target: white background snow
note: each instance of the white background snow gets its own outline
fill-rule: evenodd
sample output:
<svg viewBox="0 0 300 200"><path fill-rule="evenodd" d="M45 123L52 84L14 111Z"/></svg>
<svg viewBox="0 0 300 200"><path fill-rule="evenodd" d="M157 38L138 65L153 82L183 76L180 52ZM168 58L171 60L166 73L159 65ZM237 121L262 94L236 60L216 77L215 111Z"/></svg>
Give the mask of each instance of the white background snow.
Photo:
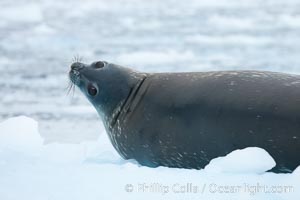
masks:
<svg viewBox="0 0 300 200"><path fill-rule="evenodd" d="M103 127L95 111L78 91L73 95L67 96L67 71L74 55L82 56L84 62L103 60L132 67L137 70L151 72L176 71L198 71L244 69L268 70L300 74L300 2L296 0L190 0L184 1L162 0L88 0L84 1L74 0L55 1L47 0L20 0L16 1L0 0L0 122L0 168L0 199L113 199L167 199L296 199L300 194L300 170L288 175L268 173L262 173L275 163L263 149L251 148L235 152L224 158L218 158L203 170L191 170L162 168L154 169L139 166L132 161L123 161L113 149L107 138ZM290 192L253 192L258 184L262 186L292 186ZM172 186L178 187L190 184L198 186L200 193L172 192ZM215 186L242 186L241 191L231 193L209 190ZM164 188L158 191L142 191L143 183L154 188ZM128 184L131 192L127 192L125 188Z"/></svg>

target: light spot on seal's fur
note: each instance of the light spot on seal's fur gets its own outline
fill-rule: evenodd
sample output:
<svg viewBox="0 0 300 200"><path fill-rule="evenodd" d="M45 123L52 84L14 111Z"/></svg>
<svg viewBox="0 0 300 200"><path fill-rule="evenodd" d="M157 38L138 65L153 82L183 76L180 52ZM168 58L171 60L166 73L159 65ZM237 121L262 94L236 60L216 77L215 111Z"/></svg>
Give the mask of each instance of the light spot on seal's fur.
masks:
<svg viewBox="0 0 300 200"><path fill-rule="evenodd" d="M236 82L234 81L232 81L228 84L231 86L232 86L236 85Z"/></svg>
<svg viewBox="0 0 300 200"><path fill-rule="evenodd" d="M300 84L300 81L294 81L292 82L283 84L286 86L292 86L298 84Z"/></svg>
<svg viewBox="0 0 300 200"><path fill-rule="evenodd" d="M261 115L257 115L256 118L257 119L261 119L263 117Z"/></svg>
<svg viewBox="0 0 300 200"><path fill-rule="evenodd" d="M253 74L252 77L261 77L260 74Z"/></svg>

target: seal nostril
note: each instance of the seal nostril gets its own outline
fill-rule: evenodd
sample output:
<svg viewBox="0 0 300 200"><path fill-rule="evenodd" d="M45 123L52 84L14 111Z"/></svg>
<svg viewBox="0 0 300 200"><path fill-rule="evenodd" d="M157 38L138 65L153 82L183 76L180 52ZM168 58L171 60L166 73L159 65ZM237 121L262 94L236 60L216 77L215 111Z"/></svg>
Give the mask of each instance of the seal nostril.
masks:
<svg viewBox="0 0 300 200"><path fill-rule="evenodd" d="M84 67L84 65L82 63L76 62L72 64L71 67L72 70L78 70Z"/></svg>

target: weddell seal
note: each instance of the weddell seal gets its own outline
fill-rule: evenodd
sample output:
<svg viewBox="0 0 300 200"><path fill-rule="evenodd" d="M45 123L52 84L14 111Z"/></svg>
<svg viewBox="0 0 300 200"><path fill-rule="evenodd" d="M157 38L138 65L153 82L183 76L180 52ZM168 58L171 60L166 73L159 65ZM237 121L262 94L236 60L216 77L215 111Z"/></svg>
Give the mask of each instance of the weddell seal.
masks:
<svg viewBox="0 0 300 200"><path fill-rule="evenodd" d="M269 152L277 164L271 171L278 172L292 172L300 163L300 75L261 71L224 71L180 73L142 73L117 65L102 61L98 61L89 65L78 62L72 63L69 75L71 82L79 88L93 105L101 117L112 144L119 154L125 159L134 159L142 165L153 167L162 166L199 169L204 168L213 158L224 156L234 150L249 147L260 147Z"/></svg>

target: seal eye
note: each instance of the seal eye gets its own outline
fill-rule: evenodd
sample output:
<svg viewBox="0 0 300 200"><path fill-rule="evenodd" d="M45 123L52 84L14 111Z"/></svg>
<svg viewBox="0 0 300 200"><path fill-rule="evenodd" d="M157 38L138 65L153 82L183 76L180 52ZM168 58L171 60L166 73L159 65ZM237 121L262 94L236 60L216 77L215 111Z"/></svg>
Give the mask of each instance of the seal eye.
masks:
<svg viewBox="0 0 300 200"><path fill-rule="evenodd" d="M93 85L89 85L88 87L88 91L89 95L94 96L97 94L97 90Z"/></svg>
<svg viewBox="0 0 300 200"><path fill-rule="evenodd" d="M95 63L94 66L96 69L101 68L105 67L104 66L104 63L100 61L99 61Z"/></svg>

